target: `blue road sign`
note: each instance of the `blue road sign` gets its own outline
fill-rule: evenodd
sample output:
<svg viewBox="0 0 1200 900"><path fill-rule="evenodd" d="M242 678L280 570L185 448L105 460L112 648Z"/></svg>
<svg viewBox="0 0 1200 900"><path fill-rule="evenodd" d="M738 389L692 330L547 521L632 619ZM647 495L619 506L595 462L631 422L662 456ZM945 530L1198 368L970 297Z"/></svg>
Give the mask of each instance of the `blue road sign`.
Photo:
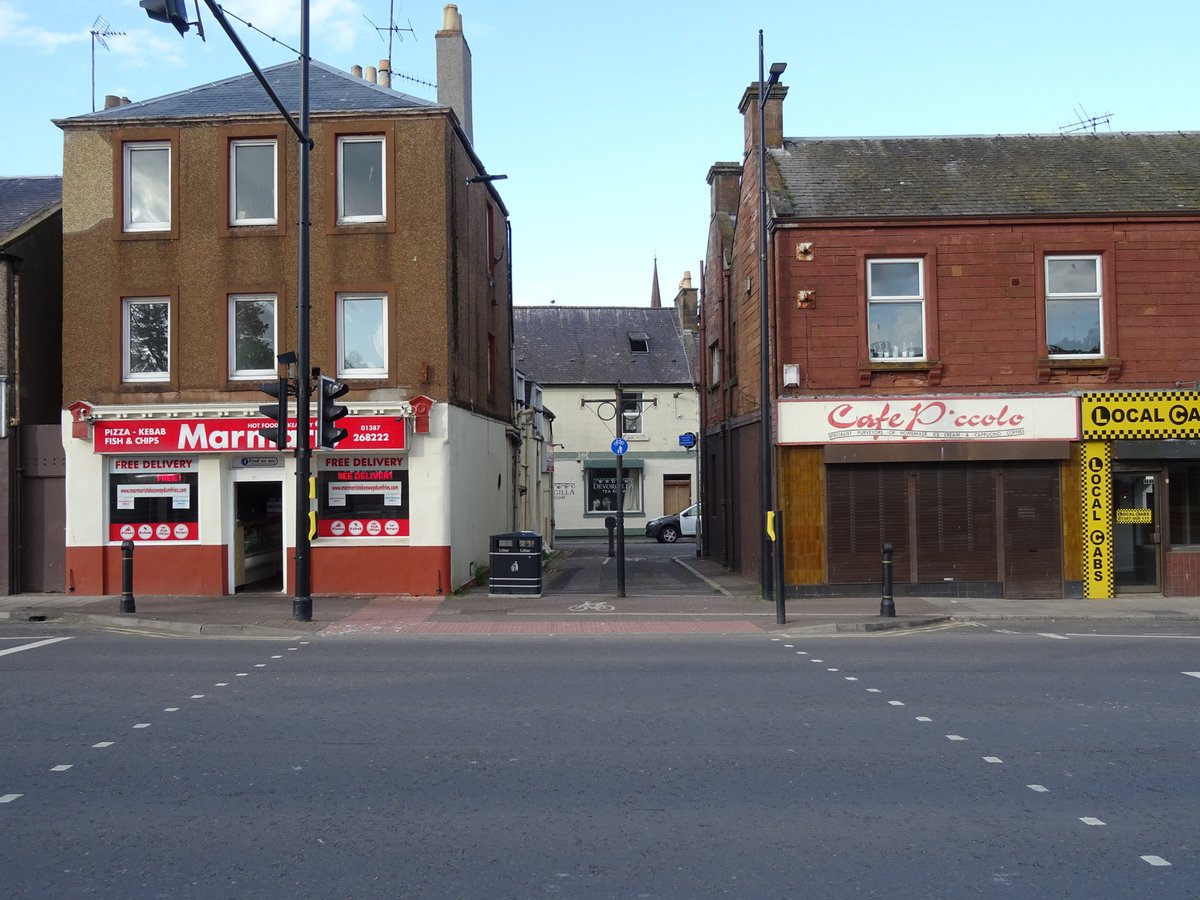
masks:
<svg viewBox="0 0 1200 900"><path fill-rule="evenodd" d="M612 441L611 448L613 453L617 455L622 455L626 453L628 449L628 442L622 438L616 438Z"/></svg>
<svg viewBox="0 0 1200 900"><path fill-rule="evenodd" d="M695 447L697 438L696 433L688 432L679 436L679 445L686 449L691 449Z"/></svg>

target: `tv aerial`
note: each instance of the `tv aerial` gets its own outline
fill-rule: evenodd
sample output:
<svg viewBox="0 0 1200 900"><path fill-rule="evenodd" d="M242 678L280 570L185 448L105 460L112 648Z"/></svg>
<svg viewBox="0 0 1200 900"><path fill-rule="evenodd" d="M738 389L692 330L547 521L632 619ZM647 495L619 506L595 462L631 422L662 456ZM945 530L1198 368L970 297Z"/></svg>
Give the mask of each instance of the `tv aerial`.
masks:
<svg viewBox="0 0 1200 900"><path fill-rule="evenodd" d="M368 17L364 14L364 18L377 32L382 42L384 31L388 33L387 45L388 49L387 57L390 66L392 62L392 37L398 37L403 43L405 32L409 33L416 41L416 34L411 25L411 20L408 20L408 27L402 28L396 24L394 14L394 0L389 3L389 23L387 27L378 26Z"/></svg>
<svg viewBox="0 0 1200 900"><path fill-rule="evenodd" d="M1083 133L1088 132L1095 133L1101 125L1108 126L1112 117L1111 113L1105 113L1095 116L1089 116L1082 105L1077 105L1075 110L1076 120L1066 125L1058 126L1061 134Z"/></svg>
<svg viewBox="0 0 1200 900"><path fill-rule="evenodd" d="M91 36L91 76L92 98L92 111L96 112L95 87L95 50L98 43L105 51L110 49L107 42L108 37L124 36L125 32L116 31L112 30L110 23L101 16L97 16L89 32Z"/></svg>

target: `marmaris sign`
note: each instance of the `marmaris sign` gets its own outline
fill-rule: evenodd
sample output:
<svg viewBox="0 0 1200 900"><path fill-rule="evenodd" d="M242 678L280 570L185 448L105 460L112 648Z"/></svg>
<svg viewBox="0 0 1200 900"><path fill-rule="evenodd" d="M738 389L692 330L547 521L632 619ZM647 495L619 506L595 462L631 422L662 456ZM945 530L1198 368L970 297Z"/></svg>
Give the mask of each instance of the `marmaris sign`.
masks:
<svg viewBox="0 0 1200 900"><path fill-rule="evenodd" d="M261 429L272 427L272 422L261 417L101 420L94 423L94 450L99 453L128 453L145 454L244 451L275 451L275 447L259 433ZM394 416L348 416L339 422L350 433L339 445L339 450L405 450L405 421ZM289 421L289 449L295 446L295 419ZM314 434L317 422L310 420L310 435Z"/></svg>

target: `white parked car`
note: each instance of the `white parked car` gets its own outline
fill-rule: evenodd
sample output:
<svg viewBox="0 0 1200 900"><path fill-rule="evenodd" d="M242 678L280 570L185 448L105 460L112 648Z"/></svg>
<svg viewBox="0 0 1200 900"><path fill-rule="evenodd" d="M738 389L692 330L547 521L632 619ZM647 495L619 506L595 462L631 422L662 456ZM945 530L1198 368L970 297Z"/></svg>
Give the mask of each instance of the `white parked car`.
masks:
<svg viewBox="0 0 1200 900"><path fill-rule="evenodd" d="M646 526L646 535L655 538L660 542L671 543L678 541L680 537L695 537L701 515L700 504L696 503L676 514L660 517L649 521Z"/></svg>

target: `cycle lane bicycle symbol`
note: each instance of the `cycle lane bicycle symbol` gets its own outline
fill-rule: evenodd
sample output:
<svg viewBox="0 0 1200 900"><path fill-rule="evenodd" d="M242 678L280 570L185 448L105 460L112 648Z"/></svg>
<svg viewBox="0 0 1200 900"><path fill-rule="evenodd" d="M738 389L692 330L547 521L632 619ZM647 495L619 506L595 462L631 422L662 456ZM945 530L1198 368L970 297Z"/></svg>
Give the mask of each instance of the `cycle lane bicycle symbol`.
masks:
<svg viewBox="0 0 1200 900"><path fill-rule="evenodd" d="M585 602L568 607L569 611L576 612L608 612L616 610L613 605L603 601L585 601Z"/></svg>

